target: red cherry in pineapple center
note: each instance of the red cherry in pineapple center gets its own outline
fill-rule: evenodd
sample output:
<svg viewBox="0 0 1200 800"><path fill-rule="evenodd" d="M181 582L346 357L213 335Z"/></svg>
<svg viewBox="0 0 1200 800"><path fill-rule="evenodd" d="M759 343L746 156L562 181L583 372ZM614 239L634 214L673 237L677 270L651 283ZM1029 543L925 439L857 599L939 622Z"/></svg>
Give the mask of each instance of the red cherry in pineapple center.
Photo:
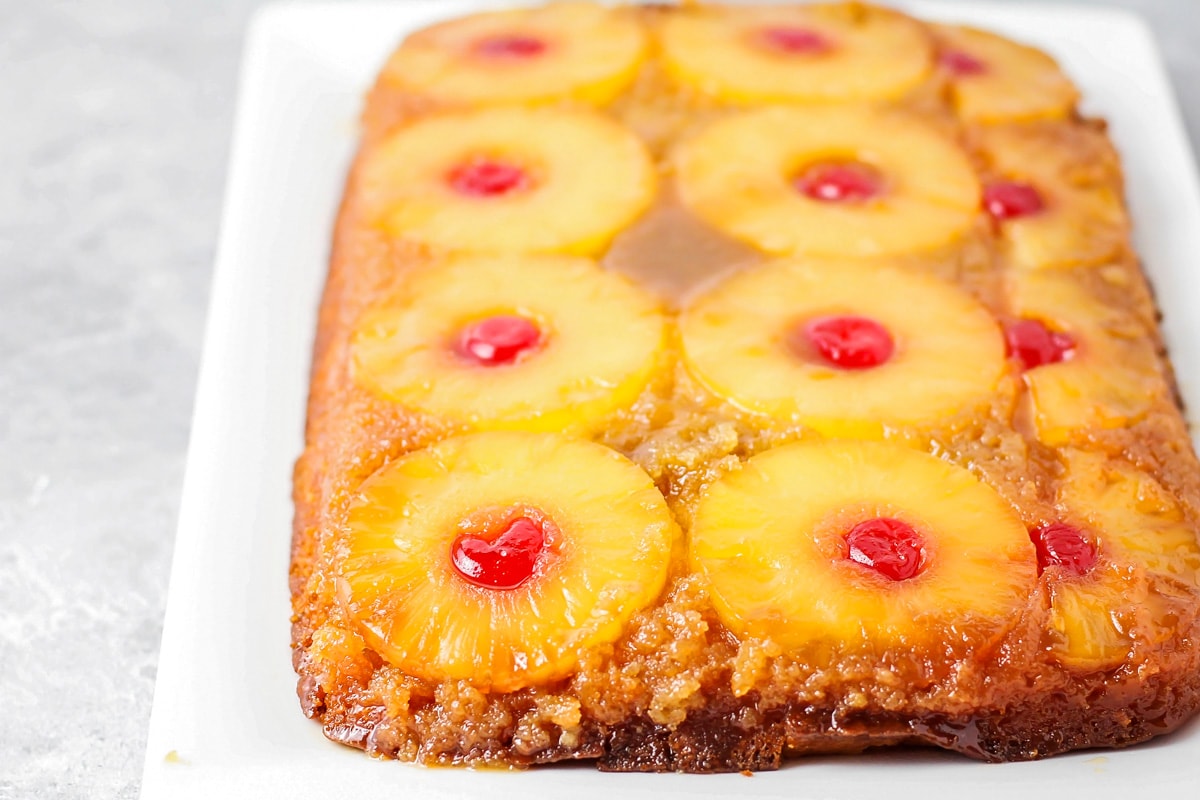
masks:
<svg viewBox="0 0 1200 800"><path fill-rule="evenodd" d="M486 159L476 159L467 162L453 169L446 177L447 184L458 194L470 197L485 198L499 197L530 188L532 183L529 175L522 167L509 163Z"/></svg>
<svg viewBox="0 0 1200 800"><path fill-rule="evenodd" d="M809 28L789 26L767 27L758 31L753 37L763 46L777 52L792 55L816 55L823 54L833 49L833 44L828 38L819 32Z"/></svg>
<svg viewBox="0 0 1200 800"><path fill-rule="evenodd" d="M984 62L965 52L961 51L950 50L942 53L939 58L939 63L953 75L963 77L984 74L988 69Z"/></svg>
<svg viewBox="0 0 1200 800"><path fill-rule="evenodd" d="M1077 345L1073 338L1065 332L1051 330L1042 321L1034 319L1023 319L1005 326L1005 337L1008 355L1019 359L1024 369L1029 370L1045 365L1057 363L1070 359L1074 356Z"/></svg>
<svg viewBox="0 0 1200 800"><path fill-rule="evenodd" d="M846 370L861 370L881 366L891 359L895 349L894 341L889 332L881 323L867 317L847 315L817 317L804 323L792 330L788 337L788 343L793 352L802 357L816 356L829 365Z"/></svg>
<svg viewBox="0 0 1200 800"><path fill-rule="evenodd" d="M882 176L873 168L860 162L826 163L813 165L803 170L792 179L795 189L813 200L832 203L861 203L879 196L883 190Z"/></svg>
<svg viewBox="0 0 1200 800"><path fill-rule="evenodd" d="M1039 573L1049 566L1058 566L1075 575L1081 576L1089 572L1096 564L1098 556L1095 545L1085 537L1080 530L1068 524L1057 522L1039 527L1030 532L1030 537L1036 549Z"/></svg>
<svg viewBox="0 0 1200 800"><path fill-rule="evenodd" d="M454 347L455 352L462 358L477 365L490 367L512 364L525 354L537 348L541 341L541 332L535 323L523 317L515 315L496 315L471 324L462 330Z"/></svg>
<svg viewBox="0 0 1200 800"><path fill-rule="evenodd" d="M532 577L546 544L546 534L541 524L527 517L519 517L512 521L492 540L472 534L462 534L455 539L451 549L452 563L457 573L469 582L479 587L504 590L518 588Z"/></svg>
<svg viewBox="0 0 1200 800"><path fill-rule="evenodd" d="M1036 215L1045 209L1043 198L1037 189L1029 183L1004 181L991 183L985 187L983 195L983 207L997 222Z"/></svg>
<svg viewBox="0 0 1200 800"><path fill-rule="evenodd" d="M910 580L919 573L924 563L924 542L913 527L897 519L880 517L857 523L845 536L846 558L894 581Z"/></svg>
<svg viewBox="0 0 1200 800"><path fill-rule="evenodd" d="M523 34L503 34L485 38L476 43L474 49L475 53L481 56L494 59L528 59L542 55L547 49L547 43L538 37Z"/></svg>

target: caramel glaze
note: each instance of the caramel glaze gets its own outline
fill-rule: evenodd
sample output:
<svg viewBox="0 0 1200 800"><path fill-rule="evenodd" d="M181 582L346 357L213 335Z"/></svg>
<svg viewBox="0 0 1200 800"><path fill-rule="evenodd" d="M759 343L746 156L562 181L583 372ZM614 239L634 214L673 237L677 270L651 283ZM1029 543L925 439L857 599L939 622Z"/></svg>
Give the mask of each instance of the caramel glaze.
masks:
<svg viewBox="0 0 1200 800"><path fill-rule="evenodd" d="M368 648L335 598L343 517L358 484L388 461L459 431L453 425L389 404L357 386L350 375L349 335L360 313L404 281L406 272L438 255L388 238L365 221L358 181L362 158L390 132L433 107L382 82L372 90L363 119L363 147L348 179L319 317L304 452L295 469L295 520L291 574L294 658L302 710L323 725L327 737L381 756L431 763L535 764L568 759L595 759L601 769L709 771L772 769L792 754L854 752L880 745L918 744L950 749L984 761L1033 759L1083 747L1129 745L1172 730L1200 707L1200 598L1196 589L1128 567L1133 585L1160 597L1165 617L1151 621L1145 608L1135 612L1132 652L1116 669L1083 673L1057 664L1046 645L1050 578L1043 575L1016 625L980 646L969 619L947 632L943 651L918 658L902 650L862 654L829 643L804 653L783 652L769 641L738 640L719 623L699 577L688 574L681 549L661 602L636 614L619 641L582 654L577 674L556 684L493 695L464 682L429 683L405 674ZM629 456L652 474L686 533L698 493L737 462L769 447L813 434L752 419L703 392L677 365L665 371L633 407L617 415L599 440ZM893 437L968 468L1001 492L1030 526L1055 517L1055 495L1064 469L1058 453L1031 438L1022 403L1009 400L1020 379L1014 370L989 407L939 421L934 428L890 431ZM693 219L668 196L650 214L615 240L602 262L657 292L673 310L696 288L763 257ZM1179 409L1165 399L1129 428L1081 432L1072 445L1130 463L1154 476L1177 497L1193 530L1200 519L1200 471ZM727 109L668 84L651 60L633 88L608 111L642 136L663 170L663 187L670 187L670 142ZM1004 319L1006 256L990 224L983 217L965 238L940 252L901 259L906 265L959 283ZM1162 371L1170 372L1156 324L1157 311L1125 232L1114 240L1110 265L1072 270L1099 299L1136 314L1159 347ZM1037 135L1074 137L1086 145L1088 176L1122 185L1119 163L1099 121L1080 119L1049 125ZM961 140L986 178L988 163L974 146L976 132L959 124L949 110L943 79L936 74L902 103ZM628 9L652 26L671 9ZM1171 624L1169 638L1150 636L1165 619Z"/></svg>

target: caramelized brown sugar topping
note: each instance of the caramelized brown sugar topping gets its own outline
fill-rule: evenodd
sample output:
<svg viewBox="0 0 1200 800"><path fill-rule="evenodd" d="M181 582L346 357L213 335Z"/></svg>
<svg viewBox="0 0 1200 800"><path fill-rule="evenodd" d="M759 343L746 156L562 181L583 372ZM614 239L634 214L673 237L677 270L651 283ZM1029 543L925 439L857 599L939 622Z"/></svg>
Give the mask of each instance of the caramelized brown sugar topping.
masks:
<svg viewBox="0 0 1200 800"><path fill-rule="evenodd" d="M1072 84L1045 54L980 32L932 26L872 5L617 7L570 2L456 19L411 35L388 61L366 103L362 147L347 182L317 334L305 451L296 467L292 595L300 702L333 739L401 760L525 764L594 757L607 769L772 769L787 753L856 751L877 744L926 743L989 759L1028 759L1082 747L1128 744L1174 728L1200 705L1200 473L1174 393L1149 289L1130 245L1119 162L1099 122L1078 116Z"/></svg>

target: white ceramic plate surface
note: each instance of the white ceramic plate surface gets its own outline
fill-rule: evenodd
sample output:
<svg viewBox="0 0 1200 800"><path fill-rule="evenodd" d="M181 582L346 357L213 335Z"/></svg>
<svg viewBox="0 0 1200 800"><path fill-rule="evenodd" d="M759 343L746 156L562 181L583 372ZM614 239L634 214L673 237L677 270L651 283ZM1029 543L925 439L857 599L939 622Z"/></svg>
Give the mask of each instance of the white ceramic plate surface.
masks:
<svg viewBox="0 0 1200 800"><path fill-rule="evenodd" d="M289 603L286 587L291 519L290 468L301 449L310 352L336 208L355 139L361 98L386 54L407 31L491 4L478 0L416 0L411 2L270 6L256 16L246 42L229 180L201 368L141 796L145 800L304 798L375 798L529 800L536 798L814 798L1062 798L1200 797L1200 718L1175 734L1129 750L1079 753L1033 763L989 765L934 751L877 752L864 757L808 758L772 774L715 776L602 774L585 765L522 771L435 769L369 759L360 752L333 744L299 711L289 653ZM904 6L924 17L981 25L1053 52L1084 91L1086 111L1107 117L1125 162L1138 245L1165 312L1165 329L1184 395L1194 410L1200 403L1200 203L1195 166L1159 55L1144 23L1131 15L1085 7L964 2L912 2Z"/></svg>

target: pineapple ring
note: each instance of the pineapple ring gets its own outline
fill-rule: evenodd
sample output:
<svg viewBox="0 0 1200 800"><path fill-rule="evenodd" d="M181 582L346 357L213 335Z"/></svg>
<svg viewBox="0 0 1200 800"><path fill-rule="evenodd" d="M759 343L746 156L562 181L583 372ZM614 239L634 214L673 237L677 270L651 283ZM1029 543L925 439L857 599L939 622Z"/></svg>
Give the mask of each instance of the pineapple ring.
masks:
<svg viewBox="0 0 1200 800"><path fill-rule="evenodd" d="M1095 129L1063 123L988 126L978 132L980 149L987 156L992 172L1006 179L1032 185L1043 207L1040 212L1005 220L999 226L1014 268L1028 270L1102 263L1118 256L1128 245L1128 219L1121 197L1122 187L1117 157L1106 137Z"/></svg>
<svg viewBox="0 0 1200 800"><path fill-rule="evenodd" d="M490 104L550 101L564 97L594 104L606 103L630 85L647 53L647 36L642 28L630 14L586 2L566 2L533 9L509 10L475 15L429 27L411 35L393 55L383 70L383 82L448 102L464 104Z"/></svg>
<svg viewBox="0 0 1200 800"><path fill-rule="evenodd" d="M849 107L808 109L768 108L721 119L682 144L677 155L679 189L683 202L703 219L736 238L771 253L829 256L875 256L923 251L947 244L969 229L979 211L980 186L970 163L961 148L930 126L901 114L866 108ZM856 203L828 202L810 197L796 189L795 178L805 167L846 160L863 163L881 175L888 189L879 197Z"/></svg>
<svg viewBox="0 0 1200 800"><path fill-rule="evenodd" d="M1063 73L1053 58L1038 50L987 32L967 27L937 25L932 27L943 46L942 64L949 70L953 101L960 118L977 123L991 123L1067 117L1079 99L1079 91Z"/></svg>
<svg viewBox="0 0 1200 800"><path fill-rule="evenodd" d="M499 253L564 252L587 254L601 250L618 231L640 216L654 198L656 183L655 167L637 136L596 113L556 109L495 108L425 118L391 136L367 156L361 170L361 189L369 218L394 237L442 249ZM497 196L473 197L455 190L453 177L475 163L493 163L520 170L529 185Z"/></svg>
<svg viewBox="0 0 1200 800"><path fill-rule="evenodd" d="M1064 580L1051 587L1051 652L1062 665L1089 670L1115 667L1125 659L1133 645L1132 633L1153 638L1172 629L1159 592L1147 592L1129 580L1128 564L1155 577L1176 581L1190 587L1200 586L1200 544L1176 499L1157 480L1125 463L1109 461L1102 453L1068 449L1062 451L1067 476L1058 493L1059 505L1066 509L1070 518L1082 521L1085 528L1098 533L1101 551L1115 563L1082 579ZM1118 612L1121 628L1114 623L1113 612Z"/></svg>
<svg viewBox="0 0 1200 800"><path fill-rule="evenodd" d="M907 93L931 72L933 47L921 25L903 15L878 8L819 5L802 7L761 8L688 8L669 16L663 27L663 56L668 72L679 82L732 102L842 102L895 99Z"/></svg>
<svg viewBox="0 0 1200 800"><path fill-rule="evenodd" d="M398 295L365 313L350 340L354 381L389 401L475 428L589 432L618 410L633 403L654 374L665 347L666 320L657 302L624 278L599 269L590 259L565 256L459 256L407 274ZM513 363L489 367L460 358L452 344L460 333L477 321L510 314L534 322L542 339L539 347Z"/></svg>
<svg viewBox="0 0 1200 800"><path fill-rule="evenodd" d="M947 624L960 636L986 639L1015 618L1037 582L1036 555L1025 527L1008 502L966 470L904 446L877 442L830 441L784 445L757 455L713 484L700 500L690 533L690 559L693 570L706 576L721 620L734 634L768 638L791 650L831 642L909 647L931 640L940 644ZM847 558L843 536L858 522L881 517L902 520L920 533L926 553L922 568L914 578L894 582Z"/></svg>
<svg viewBox="0 0 1200 800"><path fill-rule="evenodd" d="M711 391L749 413L809 426L828 436L880 438L892 427L935 422L977 403L984 405L999 391L1006 368L1003 338L993 316L963 291L929 276L855 262L811 262L783 259L737 274L692 301L679 321L688 372ZM892 337L894 350L884 363L869 369L839 369L795 355L788 346L789 333L806 320L842 314L864 316L882 325Z"/></svg>
<svg viewBox="0 0 1200 800"><path fill-rule="evenodd" d="M1075 344L1069 359L1029 369L1023 373L1033 412L1033 423L1037 438L1046 445L1061 446L1083 431L1126 427L1145 415L1155 403L1164 401L1170 393L1160 370L1154 344L1142 324L1125 312L1107 306L1088 294L1068 272L1032 272L1012 275L1011 303L1015 316L1042 321L1050 330L1067 332Z"/></svg>
<svg viewBox="0 0 1200 800"><path fill-rule="evenodd" d="M1151 476L1125 463L1108 461L1103 454L1087 451L1068 449L1061 452L1067 468L1067 476L1059 492L1059 502L1101 533L1105 549L1152 572L1192 586L1200 586L1200 545L1178 502L1169 491Z"/></svg>
<svg viewBox="0 0 1200 800"><path fill-rule="evenodd" d="M373 648L393 665L427 680L465 680L492 691L505 692L566 677L575 669L581 651L618 639L632 615L655 600L663 589L678 528L652 479L632 461L601 445L550 434L491 432L453 438L391 462L363 483L346 515L345 556L337 586L339 599ZM514 589L488 589L464 580L452 563L451 552L465 522L484 509L536 508L554 523L556 536L531 579Z"/></svg>

